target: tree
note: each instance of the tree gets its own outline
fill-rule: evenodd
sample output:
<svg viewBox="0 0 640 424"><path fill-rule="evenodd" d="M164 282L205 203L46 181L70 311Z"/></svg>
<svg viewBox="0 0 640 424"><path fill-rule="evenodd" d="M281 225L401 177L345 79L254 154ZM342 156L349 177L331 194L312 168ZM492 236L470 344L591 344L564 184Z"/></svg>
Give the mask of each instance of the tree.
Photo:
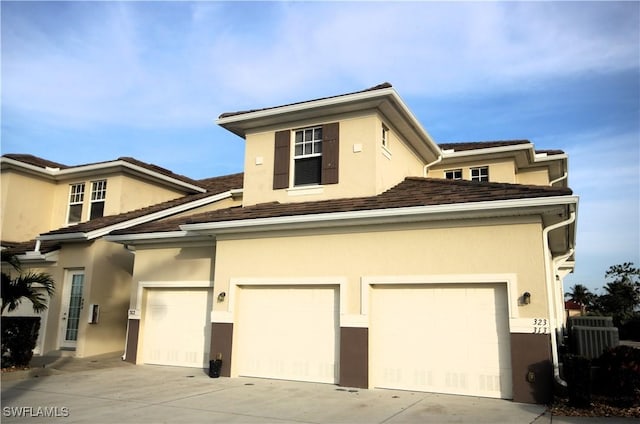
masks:
<svg viewBox="0 0 640 424"><path fill-rule="evenodd" d="M570 292L565 293L565 297L567 297L571 300L579 304L584 308L591 307L595 298L595 296L588 288L581 284L576 284L572 287Z"/></svg>
<svg viewBox="0 0 640 424"><path fill-rule="evenodd" d="M604 286L605 293L597 298L596 306L599 312L613 316L614 324L619 325L635 315L640 304L640 269L634 267L634 263L626 262L620 265L614 265L609 267L605 274L605 278L610 279Z"/></svg>
<svg viewBox="0 0 640 424"><path fill-rule="evenodd" d="M10 274L5 272L1 272L1 280L0 295L2 299L2 304L0 312L4 313L5 309L10 312L16 309L24 299L29 300L32 304L34 312L38 313L47 309L47 300L43 294L38 288L42 288L50 298L54 294L55 288L55 284L53 279L49 274L32 272L23 273L19 262L16 255L2 252L2 261L7 263L13 267L13 269L19 273L18 277L12 278Z"/></svg>

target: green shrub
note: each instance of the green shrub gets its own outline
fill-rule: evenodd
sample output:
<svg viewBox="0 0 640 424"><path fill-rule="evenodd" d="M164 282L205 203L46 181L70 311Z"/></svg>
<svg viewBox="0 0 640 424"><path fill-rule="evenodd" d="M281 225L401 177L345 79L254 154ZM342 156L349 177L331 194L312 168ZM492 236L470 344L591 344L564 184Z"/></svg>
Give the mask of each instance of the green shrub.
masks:
<svg viewBox="0 0 640 424"><path fill-rule="evenodd" d="M640 349L636 349L632 347L621 345L606 351L598 358L593 363L599 367L596 387L598 388L598 392L609 399L610 403L616 406L627 407L640 403Z"/></svg>
<svg viewBox="0 0 640 424"><path fill-rule="evenodd" d="M1 365L3 368L12 366L21 367L29 366L28 365L33 355L33 350L36 344L40 325L40 317L3 317L1 319L2 332L1 347Z"/></svg>
<svg viewBox="0 0 640 424"><path fill-rule="evenodd" d="M583 356L569 354L564 356L563 365L563 369L564 377L567 382L567 389L569 400L569 404L574 407L585 408L589 407L591 403L591 361Z"/></svg>

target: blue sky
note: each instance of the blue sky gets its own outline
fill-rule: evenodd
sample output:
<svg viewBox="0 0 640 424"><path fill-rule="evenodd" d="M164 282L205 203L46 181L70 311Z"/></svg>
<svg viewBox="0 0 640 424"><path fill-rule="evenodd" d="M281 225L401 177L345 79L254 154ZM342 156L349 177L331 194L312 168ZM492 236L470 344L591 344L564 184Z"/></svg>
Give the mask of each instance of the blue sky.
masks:
<svg viewBox="0 0 640 424"><path fill-rule="evenodd" d="M244 141L216 126L214 120L223 112L278 105L364 89L388 80L437 142L529 139L540 149L562 149L569 154L570 185L580 197L576 272L565 280L566 289L578 282L594 289L602 286L607 266L630 260L640 266L640 3L636 2L416 2L398 3L376 2L15 2L1 1L2 100L1 153L27 153L71 165L131 156L197 179L242 171Z"/></svg>

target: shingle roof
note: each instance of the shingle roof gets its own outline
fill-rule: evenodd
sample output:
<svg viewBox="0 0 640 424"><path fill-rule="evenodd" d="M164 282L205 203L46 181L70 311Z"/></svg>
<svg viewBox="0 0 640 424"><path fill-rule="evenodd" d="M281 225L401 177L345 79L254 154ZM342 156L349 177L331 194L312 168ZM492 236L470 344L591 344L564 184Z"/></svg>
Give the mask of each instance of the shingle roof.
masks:
<svg viewBox="0 0 640 424"><path fill-rule="evenodd" d="M72 234L70 233L84 233L97 230L150 214L168 209L234 189L242 189L243 173L210 178L198 181L202 186L207 188L207 192L184 196L179 198L124 213L97 218L71 226L65 227L48 232L42 235Z"/></svg>
<svg viewBox="0 0 640 424"><path fill-rule="evenodd" d="M38 167L43 168L56 168L65 169L69 168L69 166L51 161L33 155L27 154L4 154L1 156L18 161Z"/></svg>
<svg viewBox="0 0 640 424"><path fill-rule="evenodd" d="M298 102L277 106L256 109L240 111L232 112L226 112L219 115L219 118L225 118L238 115L254 112L275 109L281 107L289 106L308 103L320 100L324 100L328 99L335 98L361 93L383 89L390 88L393 86L389 83L385 82L363 90L337 95L324 97L316 99Z"/></svg>
<svg viewBox="0 0 640 424"><path fill-rule="evenodd" d="M144 224L124 230L115 231L111 234L134 234L155 232L178 231L180 225L212 222L305 215L312 214L347 212L394 208L424 206L531 198L569 195L573 192L567 188L499 183L476 182L463 180L450 180L430 178L408 177L404 181L380 195L375 196L295 203L283 203L273 202L244 207L235 207L192 215L184 218Z"/></svg>
<svg viewBox="0 0 640 424"><path fill-rule="evenodd" d="M3 250L3 254L16 255L24 254L25 252L34 251L36 243L36 239L24 242L16 243L2 241L2 246L8 247ZM52 252L60 249L60 243L56 241L42 241L40 247L40 252L44 254Z"/></svg>
<svg viewBox="0 0 640 424"><path fill-rule="evenodd" d="M104 161L75 165L71 166L57 163L29 154L5 154L1 156L11 159L42 168L58 168L66 170L88 166L106 164L112 163L118 161L123 161L143 168L175 179L192 185L199 186L197 181L183 175L177 174L165 168L156 165L141 161L131 157L120 157L115 160Z"/></svg>
<svg viewBox="0 0 640 424"><path fill-rule="evenodd" d="M438 143L438 146L443 150L453 150L456 152L490 148L528 144L533 144L528 140L499 140L497 141L487 141L465 142L454 142ZM535 150L535 153L545 153L549 155L555 155L564 154L564 151L555 149L554 150L548 149L550 150Z"/></svg>

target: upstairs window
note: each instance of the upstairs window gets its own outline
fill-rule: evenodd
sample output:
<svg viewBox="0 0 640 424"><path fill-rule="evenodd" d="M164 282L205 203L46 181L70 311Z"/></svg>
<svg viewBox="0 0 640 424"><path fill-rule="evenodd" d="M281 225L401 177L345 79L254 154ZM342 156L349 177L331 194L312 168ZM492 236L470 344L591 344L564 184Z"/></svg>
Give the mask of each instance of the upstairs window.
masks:
<svg viewBox="0 0 640 424"><path fill-rule="evenodd" d="M106 194L107 180L100 180L98 181L93 181L92 183L91 194L90 219L98 218L104 216L104 208L105 204Z"/></svg>
<svg viewBox="0 0 640 424"><path fill-rule="evenodd" d="M489 180L489 171L488 167L478 167L476 168L471 168L471 180L474 181L479 181L488 182Z"/></svg>
<svg viewBox="0 0 640 424"><path fill-rule="evenodd" d="M382 128L382 132L381 137L382 143L382 147L389 149L389 130L383 123Z"/></svg>
<svg viewBox="0 0 640 424"><path fill-rule="evenodd" d="M317 184L321 184L322 160L322 147L323 127L314 127L312 128L307 128L295 131L294 136L294 186Z"/></svg>
<svg viewBox="0 0 640 424"><path fill-rule="evenodd" d="M451 180L461 180L462 178L462 169L456 169L452 170L446 170L445 173L445 178Z"/></svg>
<svg viewBox="0 0 640 424"><path fill-rule="evenodd" d="M82 210L84 198L85 183L79 183L70 185L69 206L67 222L69 224L75 224L80 222L82 218Z"/></svg>

